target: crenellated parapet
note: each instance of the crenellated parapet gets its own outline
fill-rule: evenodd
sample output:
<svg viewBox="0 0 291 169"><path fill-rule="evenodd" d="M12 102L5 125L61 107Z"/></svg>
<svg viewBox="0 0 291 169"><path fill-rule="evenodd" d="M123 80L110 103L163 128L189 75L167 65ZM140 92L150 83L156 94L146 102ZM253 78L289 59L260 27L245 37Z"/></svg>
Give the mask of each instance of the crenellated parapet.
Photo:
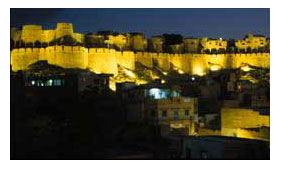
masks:
<svg viewBox="0 0 291 169"><path fill-rule="evenodd" d="M159 69L164 71L175 70L182 74L185 73L190 74L203 75L210 71L227 68L239 68L241 65L246 63L255 66L266 68L270 68L270 53L236 54L193 54L189 53L183 54L156 53L146 52L118 51L113 49L103 48L88 48L80 46L50 46L46 48L25 48L13 49L11 52L11 63L13 71L24 70L31 64L39 60L47 60L49 64L53 64L61 66L65 68L74 68L89 69L97 73L108 73L116 75L118 74L118 65L131 70L135 70L135 64L138 62L149 68L158 67Z"/></svg>
<svg viewBox="0 0 291 169"><path fill-rule="evenodd" d="M21 30L14 28L11 29L11 64L14 71L26 69L31 64L39 60L47 60L49 64L53 64L61 66L65 68L74 68L89 69L97 73L108 73L118 75L118 65L130 70L136 70L136 61L149 68L157 68L163 71L175 70L182 74L185 73L190 74L203 75L210 71L214 71L226 68L237 68L246 63L255 66L270 68L270 53L264 48L269 48L270 44L270 40L262 36L254 35L249 34L244 40L235 42L231 45L227 43L231 42L220 39L212 39L204 38L200 39L194 38L184 38L178 35L157 36L148 41L144 35L140 33L134 33L120 34L112 32L100 32L96 34L90 34L86 35L74 32L72 23L57 23L56 29L52 30L43 30L41 25L24 25ZM179 39L176 44L170 41L175 41L175 37ZM257 50L248 50L248 48L253 49Z"/></svg>

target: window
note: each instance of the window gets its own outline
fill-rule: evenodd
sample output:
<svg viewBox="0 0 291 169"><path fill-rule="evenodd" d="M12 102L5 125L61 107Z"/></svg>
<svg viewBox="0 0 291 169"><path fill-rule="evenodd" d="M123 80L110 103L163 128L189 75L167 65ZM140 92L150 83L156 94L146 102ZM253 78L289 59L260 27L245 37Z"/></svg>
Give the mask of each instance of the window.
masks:
<svg viewBox="0 0 291 169"><path fill-rule="evenodd" d="M53 80L51 79L49 80L47 80L45 86L52 86Z"/></svg>
<svg viewBox="0 0 291 169"><path fill-rule="evenodd" d="M174 120L178 120L179 118L178 110L177 109L173 111L173 118Z"/></svg>
<svg viewBox="0 0 291 169"><path fill-rule="evenodd" d="M185 116L189 116L189 110L185 110Z"/></svg>
<svg viewBox="0 0 291 169"><path fill-rule="evenodd" d="M54 79L54 86L61 86L62 84L61 85L61 80L60 79L56 79L55 81Z"/></svg>
<svg viewBox="0 0 291 169"><path fill-rule="evenodd" d="M168 111L164 110L162 112L162 117L167 117L167 112Z"/></svg>

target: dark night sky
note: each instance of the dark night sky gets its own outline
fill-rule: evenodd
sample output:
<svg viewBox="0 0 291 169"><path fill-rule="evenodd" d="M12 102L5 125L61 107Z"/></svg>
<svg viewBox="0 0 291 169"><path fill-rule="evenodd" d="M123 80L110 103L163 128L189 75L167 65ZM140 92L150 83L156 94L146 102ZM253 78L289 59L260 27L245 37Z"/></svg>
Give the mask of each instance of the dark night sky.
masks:
<svg viewBox="0 0 291 169"><path fill-rule="evenodd" d="M245 8L231 9L209 9L205 8L189 9L162 9L158 8L152 9L109 9L71 9L11 9L11 26L19 26L25 24L41 24L46 29L51 29L55 27L57 22L72 22L74 27L74 32L83 32L81 33L95 32L103 30L111 30L119 32L142 32L148 37L155 35L160 35L164 33L173 33L180 34L186 37L198 37L196 38L207 37L217 38L221 37L225 39L231 38L242 39L246 33L262 34L268 37L270 36L270 9L251 9Z"/></svg>

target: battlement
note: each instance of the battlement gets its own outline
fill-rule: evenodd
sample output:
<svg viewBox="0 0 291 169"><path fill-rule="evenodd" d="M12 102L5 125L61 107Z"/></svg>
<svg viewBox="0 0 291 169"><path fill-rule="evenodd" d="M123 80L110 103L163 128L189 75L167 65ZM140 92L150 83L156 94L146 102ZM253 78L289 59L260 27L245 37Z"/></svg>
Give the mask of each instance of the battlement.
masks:
<svg viewBox="0 0 291 169"><path fill-rule="evenodd" d="M270 68L270 53L259 53L245 54L239 53L229 54L193 54L189 53L183 54L156 53L148 52L118 51L114 49L106 48L88 48L81 46L57 46L49 46L45 48L23 48L13 49L11 52L11 62L13 71L24 70L31 64L39 60L46 60L51 64L59 65L65 68L74 68L89 69L97 73L108 73L116 75L118 74L118 64L130 70L135 70L135 64L138 62L150 68L154 67L154 62L161 70L168 71L172 68L180 73L203 75L209 71L213 71L219 68L239 68L242 64L247 63L251 65L267 68ZM217 67L212 68L213 64Z"/></svg>

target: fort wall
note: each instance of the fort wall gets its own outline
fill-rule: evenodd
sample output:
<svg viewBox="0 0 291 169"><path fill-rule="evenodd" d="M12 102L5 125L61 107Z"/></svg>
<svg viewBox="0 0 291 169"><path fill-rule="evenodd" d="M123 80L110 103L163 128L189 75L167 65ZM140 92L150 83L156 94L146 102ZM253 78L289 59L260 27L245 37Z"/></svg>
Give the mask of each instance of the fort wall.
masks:
<svg viewBox="0 0 291 169"><path fill-rule="evenodd" d="M117 75L118 71L116 55L115 54L115 50L103 48L90 48L88 51L88 69L94 72L99 73L104 73Z"/></svg>
<svg viewBox="0 0 291 169"><path fill-rule="evenodd" d="M118 71L118 65L131 70L135 70L135 63L138 62L149 68L153 68L154 65L164 71L169 71L172 65L172 69L185 73L200 75L206 74L213 66L213 65L222 68L239 68L243 63L247 63L251 65L267 68L270 68L270 53L238 54L175 54L159 53L139 52L135 53L131 51L117 51L113 49L101 48L87 48L79 46L50 46L46 48L25 48L13 49L11 52L11 62L13 71L22 70L26 69L31 64L39 60L47 60L49 64L53 64L61 66L65 68L78 68L85 69L87 68L95 72L106 73L117 75Z"/></svg>
<svg viewBox="0 0 291 169"><path fill-rule="evenodd" d="M142 63L144 66L151 68L153 68L153 55L152 57L151 53L145 52L138 52L134 55L136 56L135 59L136 57L136 62Z"/></svg>
<svg viewBox="0 0 291 169"><path fill-rule="evenodd" d="M125 51L121 52L117 51L114 53L116 53L116 57L117 63L118 64L121 66L131 70L135 70L135 60L136 56L134 52L130 51Z"/></svg>
<svg viewBox="0 0 291 169"><path fill-rule="evenodd" d="M157 67L158 67L164 71L169 71L170 69L170 54L164 53L150 53L151 56L152 54L153 61L156 63Z"/></svg>

